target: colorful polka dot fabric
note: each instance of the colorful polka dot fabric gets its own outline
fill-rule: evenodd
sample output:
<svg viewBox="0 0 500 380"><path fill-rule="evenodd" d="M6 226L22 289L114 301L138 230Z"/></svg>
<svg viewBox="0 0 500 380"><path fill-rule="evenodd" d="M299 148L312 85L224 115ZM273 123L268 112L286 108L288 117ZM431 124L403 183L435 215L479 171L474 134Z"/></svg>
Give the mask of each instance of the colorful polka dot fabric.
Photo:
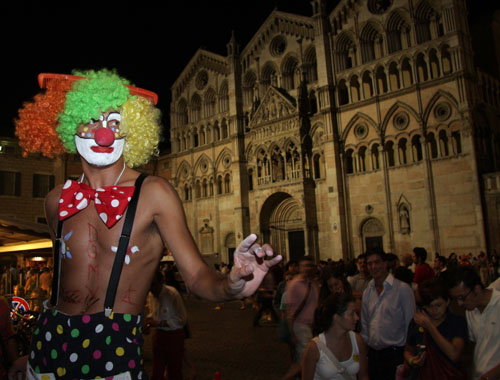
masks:
<svg viewBox="0 0 500 380"><path fill-rule="evenodd" d="M130 379L147 380L147 375L143 370L143 362L141 348L143 343L142 334L142 316L138 315L112 313L109 318L105 316L104 312L88 315L69 316L55 310L46 309L40 316L33 335L31 349L29 356L28 379L44 380L59 379L108 379L121 380Z"/></svg>
<svg viewBox="0 0 500 380"><path fill-rule="evenodd" d="M89 205L91 200L94 201L95 207L102 221L110 228L121 219L135 190L135 186L120 187L118 186L112 186L100 188L94 190L85 184L70 180L67 180L63 187L61 196L59 200L59 220L63 220L75 214L84 209Z"/></svg>

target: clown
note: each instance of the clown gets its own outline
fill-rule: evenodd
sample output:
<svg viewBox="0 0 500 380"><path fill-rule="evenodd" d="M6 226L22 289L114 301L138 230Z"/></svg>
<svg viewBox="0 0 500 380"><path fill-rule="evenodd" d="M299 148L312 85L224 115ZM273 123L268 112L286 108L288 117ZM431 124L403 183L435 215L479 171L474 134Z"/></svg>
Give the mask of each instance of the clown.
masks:
<svg viewBox="0 0 500 380"><path fill-rule="evenodd" d="M146 164L152 155L157 155L160 130L160 113L154 105L157 100L156 94L133 86L112 70L76 72L72 75L40 74L39 83L47 90L21 109L16 124L16 133L25 155L38 152L50 157L65 153L79 153L83 172L77 181L69 180L53 189L46 198L46 215L54 242L54 278L51 299L47 301L34 334L30 354L15 363L10 372L11 377L27 368L28 379L89 379L113 377L117 379L147 379L142 367L141 344L142 309L153 278L166 245L172 252L189 290L203 298L217 302L249 296L257 289L270 267L281 260L281 256L274 257L271 246L257 244L253 234L244 239L235 252L235 265L227 277L220 277L204 263L189 231L180 200L172 186L163 178L141 174L132 168Z"/></svg>

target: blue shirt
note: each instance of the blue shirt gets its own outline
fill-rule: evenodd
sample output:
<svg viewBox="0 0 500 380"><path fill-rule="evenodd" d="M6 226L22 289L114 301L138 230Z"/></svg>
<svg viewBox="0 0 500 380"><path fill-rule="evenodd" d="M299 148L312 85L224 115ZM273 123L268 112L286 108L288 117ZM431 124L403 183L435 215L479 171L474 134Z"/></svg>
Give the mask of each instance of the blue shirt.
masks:
<svg viewBox="0 0 500 380"><path fill-rule="evenodd" d="M373 278L369 283L363 294L362 301L361 322L362 328L361 335L369 347L378 350L394 346L401 347L405 346L408 326L414 315L416 308L414 294L410 286L394 278L392 274L388 274L383 284L383 291L378 295Z"/></svg>

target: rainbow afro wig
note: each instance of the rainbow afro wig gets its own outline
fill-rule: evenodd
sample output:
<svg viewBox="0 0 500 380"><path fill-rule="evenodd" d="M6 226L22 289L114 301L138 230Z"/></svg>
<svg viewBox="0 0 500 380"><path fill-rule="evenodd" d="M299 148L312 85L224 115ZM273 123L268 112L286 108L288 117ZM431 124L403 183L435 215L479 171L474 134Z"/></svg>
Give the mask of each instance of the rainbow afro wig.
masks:
<svg viewBox="0 0 500 380"><path fill-rule="evenodd" d="M32 102L25 103L19 111L19 117L16 121L16 133L25 156L29 153L41 153L49 158L65 152L76 153L74 137L79 125L88 123L92 119L98 119L101 113L111 110L121 111L120 135L125 138L124 159L128 167L135 167L147 163L152 155L157 155L161 129L160 123L161 113L154 105L157 101L156 94L130 85L126 79L122 78L114 71L105 69L98 71L73 72L73 75L48 74L40 74L39 78L40 86L46 89L44 93L36 95Z"/></svg>

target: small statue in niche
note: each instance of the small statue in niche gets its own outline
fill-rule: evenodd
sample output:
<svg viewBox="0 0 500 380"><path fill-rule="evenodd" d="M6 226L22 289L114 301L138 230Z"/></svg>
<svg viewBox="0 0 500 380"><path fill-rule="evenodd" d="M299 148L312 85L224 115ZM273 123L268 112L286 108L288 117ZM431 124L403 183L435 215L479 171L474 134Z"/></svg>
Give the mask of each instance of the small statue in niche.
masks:
<svg viewBox="0 0 500 380"><path fill-rule="evenodd" d="M407 208L404 205L399 208L399 212L400 230L402 234L409 234L410 232L410 223L409 212Z"/></svg>

